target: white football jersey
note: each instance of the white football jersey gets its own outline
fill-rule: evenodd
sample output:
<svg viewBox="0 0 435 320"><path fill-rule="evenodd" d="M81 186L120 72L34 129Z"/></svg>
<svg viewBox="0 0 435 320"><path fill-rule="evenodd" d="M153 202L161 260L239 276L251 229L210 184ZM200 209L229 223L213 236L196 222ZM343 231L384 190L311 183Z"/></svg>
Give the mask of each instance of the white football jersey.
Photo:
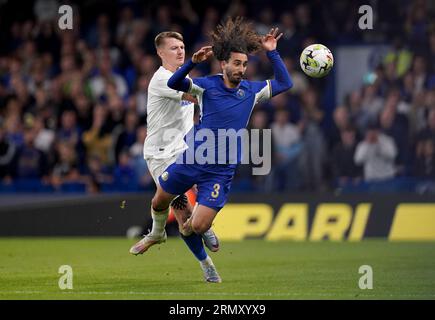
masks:
<svg viewBox="0 0 435 320"><path fill-rule="evenodd" d="M183 92L174 90L167 86L167 82L173 73L161 66L153 76L148 87L147 118L147 136L144 143L144 158L165 159L173 157L174 155L182 153L188 147L183 138L190 131L193 126L194 106L192 102L182 100Z"/></svg>

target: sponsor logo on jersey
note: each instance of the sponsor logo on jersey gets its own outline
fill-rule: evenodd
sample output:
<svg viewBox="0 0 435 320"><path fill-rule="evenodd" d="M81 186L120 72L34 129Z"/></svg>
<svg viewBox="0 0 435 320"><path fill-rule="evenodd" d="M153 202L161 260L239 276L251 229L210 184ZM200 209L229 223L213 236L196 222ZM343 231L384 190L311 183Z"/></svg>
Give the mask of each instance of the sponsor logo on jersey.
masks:
<svg viewBox="0 0 435 320"><path fill-rule="evenodd" d="M180 105L183 107L190 106L188 105L192 105L194 104L190 101L186 100L181 100Z"/></svg>

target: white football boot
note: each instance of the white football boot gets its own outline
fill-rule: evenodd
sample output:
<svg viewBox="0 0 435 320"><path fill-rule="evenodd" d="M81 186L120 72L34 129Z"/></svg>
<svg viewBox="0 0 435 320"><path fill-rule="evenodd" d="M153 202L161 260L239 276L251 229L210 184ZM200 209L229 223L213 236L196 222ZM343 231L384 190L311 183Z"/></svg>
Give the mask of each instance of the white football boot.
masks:
<svg viewBox="0 0 435 320"><path fill-rule="evenodd" d="M203 239L205 245L210 251L214 252L218 251L220 247L219 240L217 236L211 227L210 229L205 232L202 234L201 235Z"/></svg>
<svg viewBox="0 0 435 320"><path fill-rule="evenodd" d="M147 251L150 247L156 244L160 244L166 242L167 238L166 230L162 235L157 236L153 235L150 233L131 247L129 252L134 255L142 254Z"/></svg>

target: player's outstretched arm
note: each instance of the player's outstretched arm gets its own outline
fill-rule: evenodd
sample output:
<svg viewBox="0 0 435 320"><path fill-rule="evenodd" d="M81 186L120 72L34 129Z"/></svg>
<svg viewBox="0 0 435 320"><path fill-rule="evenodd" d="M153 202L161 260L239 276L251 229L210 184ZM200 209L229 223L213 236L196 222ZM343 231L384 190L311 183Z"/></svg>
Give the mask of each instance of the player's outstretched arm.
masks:
<svg viewBox="0 0 435 320"><path fill-rule="evenodd" d="M262 38L262 47L266 50L266 54L272 64L273 72L274 70L275 79L270 81L272 90L272 97L291 88L293 85L291 78L285 66L285 65L276 49L277 43L283 34L282 33L278 35L278 28L272 28L269 33Z"/></svg>
<svg viewBox="0 0 435 320"><path fill-rule="evenodd" d="M204 46L193 55L191 60L186 63L175 72L168 81L168 86L172 89L185 92L189 92L190 87L191 83L186 77L191 70L196 66L196 64L200 63L208 59L213 54L211 46Z"/></svg>

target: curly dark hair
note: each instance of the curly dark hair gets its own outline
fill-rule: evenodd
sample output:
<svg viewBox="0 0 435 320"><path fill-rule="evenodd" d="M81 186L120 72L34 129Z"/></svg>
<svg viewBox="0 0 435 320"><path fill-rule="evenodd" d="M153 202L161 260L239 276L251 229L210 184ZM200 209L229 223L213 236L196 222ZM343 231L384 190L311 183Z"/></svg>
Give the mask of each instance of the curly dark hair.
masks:
<svg viewBox="0 0 435 320"><path fill-rule="evenodd" d="M261 48L261 38L254 30L252 23L246 21L241 17L237 17L235 18L228 18L219 24L211 34L213 50L214 56L220 61L228 61L231 55L231 52L235 52L247 54L253 53Z"/></svg>

